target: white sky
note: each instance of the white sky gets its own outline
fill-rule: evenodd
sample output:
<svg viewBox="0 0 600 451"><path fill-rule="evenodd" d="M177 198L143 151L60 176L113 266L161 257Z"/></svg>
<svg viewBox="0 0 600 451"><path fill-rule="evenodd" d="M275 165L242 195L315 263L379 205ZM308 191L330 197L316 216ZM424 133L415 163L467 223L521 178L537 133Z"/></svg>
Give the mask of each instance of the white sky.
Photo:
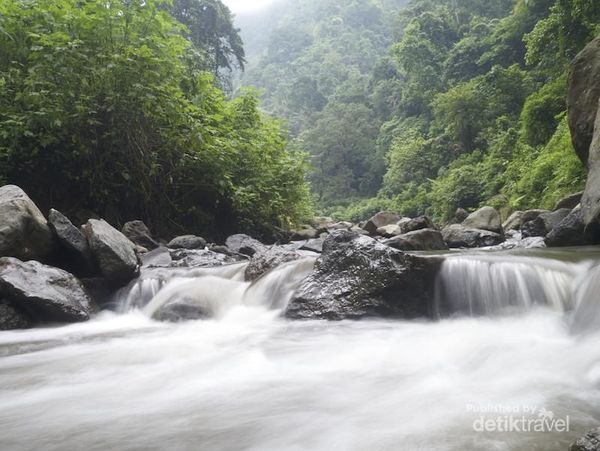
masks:
<svg viewBox="0 0 600 451"><path fill-rule="evenodd" d="M223 0L223 4L224 3L235 13L257 10L272 2L274 0Z"/></svg>

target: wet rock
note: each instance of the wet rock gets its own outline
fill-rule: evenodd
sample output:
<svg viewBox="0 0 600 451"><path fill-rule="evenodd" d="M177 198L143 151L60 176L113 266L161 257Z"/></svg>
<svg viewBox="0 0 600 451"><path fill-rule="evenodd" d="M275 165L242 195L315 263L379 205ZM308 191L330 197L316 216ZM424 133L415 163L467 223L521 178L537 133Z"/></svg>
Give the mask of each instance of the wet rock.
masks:
<svg viewBox="0 0 600 451"><path fill-rule="evenodd" d="M317 260L315 272L303 281L290 303L285 314L288 318L299 319L327 319L331 320L352 319L375 316L411 318L427 316L430 312L435 276L440 264L439 260L409 255L384 245L369 237L343 231L334 233L325 240L322 256Z"/></svg>
<svg viewBox="0 0 600 451"><path fill-rule="evenodd" d="M369 234L374 235L377 233L377 229L388 225L397 223L401 218L398 214L391 212L384 211L378 213L368 220L364 227L363 227Z"/></svg>
<svg viewBox="0 0 600 451"><path fill-rule="evenodd" d="M589 432L575 441L575 442L570 445L569 451L600 451L600 427Z"/></svg>
<svg viewBox="0 0 600 451"><path fill-rule="evenodd" d="M565 208L571 210L578 206L582 199L583 191L565 197L558 201L553 210L555 211Z"/></svg>
<svg viewBox="0 0 600 451"><path fill-rule="evenodd" d="M448 247L444 240L440 231L428 228L429 229L422 229L409 232L384 241L385 244L399 250L408 251L425 251L448 250Z"/></svg>
<svg viewBox="0 0 600 451"><path fill-rule="evenodd" d="M173 249L191 249L189 250L198 249L203 249L206 247L207 243L205 239L201 237L193 235L183 235L175 238L168 243L167 247Z"/></svg>
<svg viewBox="0 0 600 451"><path fill-rule="evenodd" d="M122 286L126 284L136 276L138 272L138 259L134 250L134 244L121 233L105 221L90 219L83 227L83 231L86 236L94 259L104 278L116 286Z"/></svg>
<svg viewBox="0 0 600 451"><path fill-rule="evenodd" d="M247 267L245 273L245 279L248 281L254 281L266 273L282 264L302 258L300 254L296 252L287 250L278 246L274 246L265 251L257 252L253 257Z"/></svg>
<svg viewBox="0 0 600 451"><path fill-rule="evenodd" d="M0 257L5 256L14 257L26 260L32 259L43 260L50 255L54 247L54 238L45 217L33 202L21 188L13 185L0 186Z"/></svg>
<svg viewBox="0 0 600 451"><path fill-rule="evenodd" d="M311 221L310 222L310 227L318 231L325 231L332 227L336 222L333 218L329 217L316 217Z"/></svg>
<svg viewBox="0 0 600 451"><path fill-rule="evenodd" d="M600 244L600 227L589 226L586 230L583 214L581 207L576 207L546 236L545 241L547 246L552 247L559 247L578 246Z"/></svg>
<svg viewBox="0 0 600 451"><path fill-rule="evenodd" d="M462 225L454 224L442 229L442 235L444 240L450 248L470 248L485 247L497 245L504 241L504 237L499 234L485 230L468 228Z"/></svg>
<svg viewBox="0 0 600 451"><path fill-rule="evenodd" d="M143 221L137 220L128 222L122 227L122 233L131 241L135 244L148 250L149 251L153 250L159 247L160 245L152 236L150 231Z"/></svg>
<svg viewBox="0 0 600 451"><path fill-rule="evenodd" d="M35 261L23 262L15 258L6 257L0 259L0 295L21 311L26 312L33 320L40 321L78 322L88 320L93 306L92 302L81 283L71 274L60 269L47 266Z"/></svg>
<svg viewBox="0 0 600 451"><path fill-rule="evenodd" d="M362 235L369 235L369 232L368 232L363 228L358 225L351 227L350 230L351 232L356 233Z"/></svg>
<svg viewBox="0 0 600 451"><path fill-rule="evenodd" d="M351 223L345 221L342 221L332 224L324 230L325 232L330 233L337 230L349 230L355 225Z"/></svg>
<svg viewBox="0 0 600 451"><path fill-rule="evenodd" d="M4 300L0 300L0 331L23 329L31 327L32 323L29 317L12 306L11 304Z"/></svg>
<svg viewBox="0 0 600 451"><path fill-rule="evenodd" d="M550 232L567 217L571 210L567 209L561 209L559 210L540 214L537 218L524 224L523 225L521 230L523 238L536 237L544 237Z"/></svg>
<svg viewBox="0 0 600 451"><path fill-rule="evenodd" d="M238 235L233 235L227 238L226 242L226 246L233 252L245 255L252 257L255 253L260 252L266 251L267 247L263 243L247 235L243 234L236 234Z"/></svg>
<svg viewBox="0 0 600 451"><path fill-rule="evenodd" d="M485 230L502 235L503 231L501 217L500 213L492 207L486 206L472 213L463 221L462 225L467 228L474 229Z"/></svg>
<svg viewBox="0 0 600 451"><path fill-rule="evenodd" d="M95 274L97 270L93 261L91 251L87 239L81 230L73 225L69 219L57 210L51 209L49 213L48 222L50 227L55 234L62 249L58 258L59 266L63 267L78 275L89 276Z"/></svg>

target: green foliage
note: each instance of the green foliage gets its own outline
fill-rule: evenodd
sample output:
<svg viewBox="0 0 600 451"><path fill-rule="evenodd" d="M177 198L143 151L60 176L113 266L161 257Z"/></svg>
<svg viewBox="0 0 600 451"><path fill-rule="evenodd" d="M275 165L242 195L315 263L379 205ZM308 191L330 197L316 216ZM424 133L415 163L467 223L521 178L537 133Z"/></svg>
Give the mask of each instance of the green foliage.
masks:
<svg viewBox="0 0 600 451"><path fill-rule="evenodd" d="M259 114L255 95L249 92L230 102L215 85L213 77L201 71L207 60L186 37L186 29L169 15L160 0L118 0L114 2L62 0L5 0L0 8L0 79L3 85L0 95L0 157L3 163L0 178L23 187L43 208L56 207L69 214L88 208L116 224L142 217L161 233L190 230L217 236L238 228L258 228L264 223L283 225L300 219L309 209L303 153L286 151L286 141L280 124Z"/></svg>

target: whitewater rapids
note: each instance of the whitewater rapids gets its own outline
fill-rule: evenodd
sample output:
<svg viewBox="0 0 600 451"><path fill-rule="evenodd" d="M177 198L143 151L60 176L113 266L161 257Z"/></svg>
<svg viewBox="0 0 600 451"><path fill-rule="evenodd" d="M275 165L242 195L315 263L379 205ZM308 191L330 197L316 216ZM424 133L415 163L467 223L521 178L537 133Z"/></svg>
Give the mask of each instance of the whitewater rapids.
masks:
<svg viewBox="0 0 600 451"><path fill-rule="evenodd" d="M61 327L0 333L0 451L92 451L193 450L212 451L483 451L565 451L575 438L600 424L600 333L596 327L574 334L572 317L553 305L529 305L527 311L488 317L452 317L433 322L373 320L354 322L286 321L270 297L279 297L283 279L273 276L267 284L244 285L239 276L240 268L230 268L225 286L232 285L236 301L209 319L172 324L153 321L139 308L122 314L104 313L89 322ZM558 418L569 418L570 432L477 432L473 424L483 416L490 420L499 415L488 408L531 409L535 419L543 410ZM474 289L511 277L509 267L503 263L489 272L503 277L482 277ZM152 278L137 286L136 296L160 291L160 282ZM473 264L457 259L446 271L463 274ZM597 283L588 282L578 290L597 298ZM212 306L214 288L198 297L202 306ZM563 271L563 263L553 263L541 273L548 278L548 271ZM565 270L564 284L577 282L577 274ZM155 304L168 303L171 296L163 295ZM489 305L497 305L498 299L488 299ZM253 302L259 298L271 299L264 303ZM157 307L149 302L146 311Z"/></svg>

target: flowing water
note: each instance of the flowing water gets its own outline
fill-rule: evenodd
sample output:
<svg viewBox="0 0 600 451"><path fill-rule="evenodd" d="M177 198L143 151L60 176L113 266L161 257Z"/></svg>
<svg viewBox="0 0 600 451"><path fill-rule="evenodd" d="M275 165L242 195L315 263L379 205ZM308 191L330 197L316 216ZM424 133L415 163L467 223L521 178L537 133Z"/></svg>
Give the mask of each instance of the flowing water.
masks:
<svg viewBox="0 0 600 451"><path fill-rule="evenodd" d="M88 323L52 328L0 333L0 450L213 450L217 451L392 450L566 450L572 439L600 424L600 317L597 305L600 289L599 255L582 251L558 253L533 251L529 253L473 253L448 256L437 283L438 321L367 320L354 322L288 321L279 316L298 282L312 269L312 258L285 265L251 285L243 281L243 264L209 270L152 270L120 296L120 313L104 312ZM149 317L180 303L201 308L203 320L174 323L157 322ZM482 423L500 418L500 422L522 418L547 421L544 431L481 431ZM569 431L546 430L557 420L567 421Z"/></svg>

